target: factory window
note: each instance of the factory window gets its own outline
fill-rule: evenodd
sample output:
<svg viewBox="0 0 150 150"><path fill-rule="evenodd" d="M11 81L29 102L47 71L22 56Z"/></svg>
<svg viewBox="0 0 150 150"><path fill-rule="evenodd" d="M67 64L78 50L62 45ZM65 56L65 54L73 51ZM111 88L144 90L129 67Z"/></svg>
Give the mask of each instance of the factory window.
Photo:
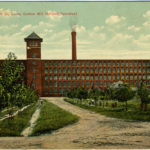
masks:
<svg viewBox="0 0 150 150"><path fill-rule="evenodd" d="M49 86L52 87L53 85L53 83L51 82L49 82Z"/></svg>
<svg viewBox="0 0 150 150"><path fill-rule="evenodd" d="M46 80L45 82L45 86L48 86L48 82Z"/></svg>
<svg viewBox="0 0 150 150"><path fill-rule="evenodd" d="M71 82L68 82L68 86L71 87Z"/></svg>
<svg viewBox="0 0 150 150"><path fill-rule="evenodd" d="M48 94L48 89L45 89L44 93L47 94Z"/></svg>
<svg viewBox="0 0 150 150"><path fill-rule="evenodd" d="M103 68L104 73L108 72L107 71L107 69L105 68Z"/></svg>
<svg viewBox="0 0 150 150"><path fill-rule="evenodd" d="M29 44L29 46L38 46L38 43L35 41L30 41Z"/></svg>
<svg viewBox="0 0 150 150"><path fill-rule="evenodd" d="M61 82L58 82L58 86L61 87L62 83L61 85Z"/></svg>
<svg viewBox="0 0 150 150"><path fill-rule="evenodd" d="M130 75L130 80L133 80L133 75Z"/></svg>
<svg viewBox="0 0 150 150"><path fill-rule="evenodd" d="M95 75L95 80L98 80L98 75Z"/></svg>
<svg viewBox="0 0 150 150"><path fill-rule="evenodd" d="M128 62L126 62L126 67L128 67Z"/></svg>
<svg viewBox="0 0 150 150"><path fill-rule="evenodd" d="M108 79L111 80L111 75L108 75Z"/></svg>
<svg viewBox="0 0 150 150"><path fill-rule="evenodd" d="M143 72L147 71L146 70L145 66L143 69Z"/></svg>
<svg viewBox="0 0 150 150"><path fill-rule="evenodd" d="M54 71L54 73L57 73L57 68L55 68Z"/></svg>
<svg viewBox="0 0 150 150"><path fill-rule="evenodd" d="M143 74L143 78L145 81L146 77L146 74Z"/></svg>
<svg viewBox="0 0 150 150"><path fill-rule="evenodd" d="M86 82L86 85L89 86L89 82L90 81Z"/></svg>
<svg viewBox="0 0 150 150"><path fill-rule="evenodd" d="M80 66L80 61L77 61L77 66Z"/></svg>
<svg viewBox="0 0 150 150"><path fill-rule="evenodd" d="M129 72L129 70L130 69L126 68L126 72Z"/></svg>
<svg viewBox="0 0 150 150"><path fill-rule="evenodd" d="M89 76L87 74L86 79L87 80L89 80Z"/></svg>
<svg viewBox="0 0 150 150"><path fill-rule="evenodd" d="M117 73L121 72L120 71L120 68L117 68Z"/></svg>
<svg viewBox="0 0 150 150"><path fill-rule="evenodd" d="M135 60L134 64L135 68L137 66L137 62Z"/></svg>
<svg viewBox="0 0 150 150"><path fill-rule="evenodd" d="M77 73L80 73L80 68L77 68Z"/></svg>
<svg viewBox="0 0 150 150"><path fill-rule="evenodd" d="M102 62L100 62L99 65L100 66L102 67Z"/></svg>
<svg viewBox="0 0 150 150"><path fill-rule="evenodd" d="M74 68L72 68L72 72L75 73L76 73L76 69Z"/></svg>
<svg viewBox="0 0 150 150"><path fill-rule="evenodd" d="M115 61L113 61L113 67L115 67Z"/></svg>
<svg viewBox="0 0 150 150"><path fill-rule="evenodd" d="M141 71L141 67L137 70L139 70L140 73Z"/></svg>
<svg viewBox="0 0 150 150"><path fill-rule="evenodd" d="M57 93L57 89L55 87L54 92L55 93Z"/></svg>
<svg viewBox="0 0 150 150"><path fill-rule="evenodd" d="M54 79L55 80L57 80L57 76L55 74Z"/></svg>
<svg viewBox="0 0 150 150"><path fill-rule="evenodd" d="M134 75L134 79L137 79L137 75Z"/></svg>
<svg viewBox="0 0 150 150"><path fill-rule="evenodd" d="M64 68L63 71L63 73L66 73L66 68Z"/></svg>
<svg viewBox="0 0 150 150"><path fill-rule="evenodd" d="M81 64L84 68L84 61L82 61Z"/></svg>
<svg viewBox="0 0 150 150"><path fill-rule="evenodd" d="M89 73L89 68L86 68L86 73Z"/></svg>
<svg viewBox="0 0 150 150"><path fill-rule="evenodd" d="M95 62L95 66L98 66L98 62L96 60Z"/></svg>
<svg viewBox="0 0 150 150"><path fill-rule="evenodd" d="M45 79L46 80L48 80L48 76L46 74Z"/></svg>
<svg viewBox="0 0 150 150"><path fill-rule="evenodd" d="M90 86L93 87L93 82L90 82Z"/></svg>
<svg viewBox="0 0 150 150"><path fill-rule="evenodd" d="M53 78L50 74L49 79L52 80L53 80Z"/></svg>
<svg viewBox="0 0 150 150"><path fill-rule="evenodd" d="M122 74L121 77L122 80L124 80L124 74Z"/></svg>
<svg viewBox="0 0 150 150"><path fill-rule="evenodd" d="M108 79L107 78L107 75L104 75L104 80Z"/></svg>
<svg viewBox="0 0 150 150"><path fill-rule="evenodd" d="M71 69L69 67L68 69L68 73L71 73Z"/></svg>
<svg viewBox="0 0 150 150"><path fill-rule="evenodd" d="M33 68L33 72L35 73L36 72L36 68Z"/></svg>
<svg viewBox="0 0 150 150"><path fill-rule="evenodd" d="M121 72L123 73L124 72L124 68L121 68Z"/></svg>
<svg viewBox="0 0 150 150"><path fill-rule="evenodd" d="M100 75L100 80L102 80L102 75Z"/></svg>
<svg viewBox="0 0 150 150"><path fill-rule="evenodd" d="M139 76L139 79L141 79L141 73Z"/></svg>
<svg viewBox="0 0 150 150"><path fill-rule="evenodd" d="M51 89L49 89L49 93L52 94L53 92L53 90Z"/></svg>
<svg viewBox="0 0 150 150"><path fill-rule="evenodd" d="M120 64L118 60L117 63L118 68Z"/></svg>
<svg viewBox="0 0 150 150"><path fill-rule="evenodd" d="M53 66L53 64L51 60L49 63L50 66Z"/></svg>
<svg viewBox="0 0 150 150"><path fill-rule="evenodd" d="M76 62L74 61L72 61L72 66L75 66L76 64Z"/></svg>
<svg viewBox="0 0 150 150"><path fill-rule="evenodd" d="M66 82L63 82L63 86L66 87Z"/></svg>
<svg viewBox="0 0 150 150"><path fill-rule="evenodd" d="M134 66L133 65L131 61L130 63L130 67Z"/></svg>
<svg viewBox="0 0 150 150"><path fill-rule="evenodd" d="M95 86L98 87L98 82L95 82Z"/></svg>
<svg viewBox="0 0 150 150"><path fill-rule="evenodd" d="M55 67L57 67L57 61L55 61L54 64Z"/></svg>
<svg viewBox="0 0 150 150"><path fill-rule="evenodd" d="M130 68L130 72L132 73L133 72L133 68Z"/></svg>
<svg viewBox="0 0 150 150"><path fill-rule="evenodd" d="M80 80L80 75L78 75L77 78L77 80Z"/></svg>
<svg viewBox="0 0 150 150"><path fill-rule="evenodd" d="M76 87L76 82L73 82L73 87Z"/></svg>
<svg viewBox="0 0 150 150"><path fill-rule="evenodd" d="M108 68L108 72L111 73L111 68Z"/></svg>
<svg viewBox="0 0 150 150"><path fill-rule="evenodd" d="M76 80L76 76L77 75L73 74L73 80Z"/></svg>
<svg viewBox="0 0 150 150"><path fill-rule="evenodd" d="M117 72L116 71L115 67L114 69L113 67L113 73Z"/></svg>
<svg viewBox="0 0 150 150"><path fill-rule="evenodd" d="M86 86L85 85L85 83L83 82L81 82L82 87Z"/></svg>
<svg viewBox="0 0 150 150"><path fill-rule="evenodd" d="M61 68L59 68L59 73L61 73Z"/></svg>
<svg viewBox="0 0 150 150"><path fill-rule="evenodd" d="M98 68L96 68L95 71L95 73L98 73Z"/></svg>
<svg viewBox="0 0 150 150"><path fill-rule="evenodd" d="M134 68L134 72L137 72L137 68Z"/></svg>
<svg viewBox="0 0 150 150"><path fill-rule="evenodd" d="M120 79L120 75L118 73L117 77L118 81Z"/></svg>
<svg viewBox="0 0 150 150"><path fill-rule="evenodd" d="M91 61L90 64L90 66L93 66L93 61Z"/></svg>
<svg viewBox="0 0 150 150"><path fill-rule="evenodd" d="M91 80L93 80L93 74L91 74Z"/></svg>
<svg viewBox="0 0 150 150"><path fill-rule="evenodd" d="M33 80L37 79L36 78L36 75L34 73L33 75Z"/></svg>
<svg viewBox="0 0 150 150"><path fill-rule="evenodd" d="M45 66L48 66L48 62L45 62Z"/></svg>
<svg viewBox="0 0 150 150"><path fill-rule="evenodd" d="M50 67L49 73L52 73L53 71L52 67L51 69Z"/></svg>
<svg viewBox="0 0 150 150"><path fill-rule="evenodd" d="M69 60L68 62L68 66L71 66L71 62Z"/></svg>
<svg viewBox="0 0 150 150"><path fill-rule="evenodd" d="M81 78L83 81L85 77L84 76L83 74L81 77Z"/></svg>
<svg viewBox="0 0 150 150"><path fill-rule="evenodd" d="M68 78L68 80L71 80L71 75L69 73Z"/></svg>
<svg viewBox="0 0 150 150"><path fill-rule="evenodd" d="M102 72L102 68L100 68L99 70L100 74Z"/></svg>
<svg viewBox="0 0 150 150"><path fill-rule="evenodd" d="M106 61L104 61L103 64L103 66L106 66Z"/></svg>
<svg viewBox="0 0 150 150"><path fill-rule="evenodd" d="M59 66L60 68L61 66L61 62L60 60L58 64Z"/></svg>
<svg viewBox="0 0 150 150"><path fill-rule="evenodd" d="M84 68L83 69L82 67L81 72L84 73Z"/></svg>
<svg viewBox="0 0 150 150"><path fill-rule="evenodd" d="M113 79L115 80L115 75L113 75Z"/></svg>
<svg viewBox="0 0 150 150"><path fill-rule="evenodd" d="M90 69L91 73L93 73L93 68Z"/></svg>
<svg viewBox="0 0 150 150"><path fill-rule="evenodd" d="M146 62L144 60L143 65L144 66L146 66Z"/></svg>
<svg viewBox="0 0 150 150"><path fill-rule="evenodd" d="M123 63L122 61L121 66L124 67L124 62Z"/></svg>
<svg viewBox="0 0 150 150"><path fill-rule="evenodd" d="M100 87L104 86L103 85L101 81L100 83Z"/></svg>
<svg viewBox="0 0 150 150"><path fill-rule="evenodd" d="M150 75L147 75L147 79L150 80Z"/></svg>
<svg viewBox="0 0 150 150"><path fill-rule="evenodd" d="M57 82L54 82L54 87L57 87Z"/></svg>
<svg viewBox="0 0 150 150"><path fill-rule="evenodd" d="M108 66L110 67L111 66L111 62L108 62Z"/></svg>
<svg viewBox="0 0 150 150"><path fill-rule="evenodd" d="M107 86L107 82L105 80L104 84L105 88Z"/></svg>
<svg viewBox="0 0 150 150"><path fill-rule="evenodd" d="M66 80L66 75L63 75L63 80Z"/></svg>
<svg viewBox="0 0 150 150"><path fill-rule="evenodd" d="M80 86L80 82L77 82L77 86L79 87Z"/></svg>
<svg viewBox="0 0 150 150"><path fill-rule="evenodd" d="M64 68L66 66L66 62L64 60L63 64Z"/></svg>
<svg viewBox="0 0 150 150"><path fill-rule="evenodd" d="M87 67L89 67L89 61L87 61L86 64Z"/></svg>

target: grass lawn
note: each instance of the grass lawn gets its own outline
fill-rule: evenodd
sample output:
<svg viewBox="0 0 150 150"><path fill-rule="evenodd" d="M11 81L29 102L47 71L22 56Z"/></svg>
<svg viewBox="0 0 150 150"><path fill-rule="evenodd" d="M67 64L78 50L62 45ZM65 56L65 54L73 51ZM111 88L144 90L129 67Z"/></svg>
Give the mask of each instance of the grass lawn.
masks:
<svg viewBox="0 0 150 150"><path fill-rule="evenodd" d="M20 136L21 133L25 127L27 127L29 121L36 108L36 104L35 104L31 106L30 106L25 110L19 114L12 118L11 119L9 118L2 121L0 121L0 136Z"/></svg>
<svg viewBox="0 0 150 150"><path fill-rule="evenodd" d="M39 119L37 121L35 128L34 127L32 135L39 135L45 133L50 133L54 130L58 129L67 125L77 122L79 119L79 117L72 114L71 113L64 110L51 103L44 101L41 111L41 113Z"/></svg>
<svg viewBox="0 0 150 150"><path fill-rule="evenodd" d="M96 112L109 117L124 119L130 120L141 121L150 121L150 105L148 105L148 111L146 112L140 110L140 102L134 101L128 101L128 111L127 111L123 108L125 108L125 103L119 102L117 107L116 108L112 108L111 106L112 102L115 102L113 101L108 101L108 106L103 108L103 106L90 106L83 104L76 103L71 99L66 99L64 100L70 103L85 109L87 109L91 111Z"/></svg>

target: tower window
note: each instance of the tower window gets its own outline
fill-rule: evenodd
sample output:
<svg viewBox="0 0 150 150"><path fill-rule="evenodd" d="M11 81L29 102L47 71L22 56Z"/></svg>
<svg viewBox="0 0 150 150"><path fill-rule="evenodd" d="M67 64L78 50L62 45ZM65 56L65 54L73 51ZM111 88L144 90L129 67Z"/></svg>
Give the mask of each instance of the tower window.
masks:
<svg viewBox="0 0 150 150"><path fill-rule="evenodd" d="M33 75L33 79L35 80L36 79L36 75L34 73Z"/></svg>
<svg viewBox="0 0 150 150"><path fill-rule="evenodd" d="M38 46L38 43L35 41L30 41L29 46Z"/></svg>
<svg viewBox="0 0 150 150"><path fill-rule="evenodd" d="M32 58L36 58L36 53L33 53L32 56Z"/></svg>
<svg viewBox="0 0 150 150"><path fill-rule="evenodd" d="M36 65L36 62L34 61L31 63L34 65Z"/></svg>

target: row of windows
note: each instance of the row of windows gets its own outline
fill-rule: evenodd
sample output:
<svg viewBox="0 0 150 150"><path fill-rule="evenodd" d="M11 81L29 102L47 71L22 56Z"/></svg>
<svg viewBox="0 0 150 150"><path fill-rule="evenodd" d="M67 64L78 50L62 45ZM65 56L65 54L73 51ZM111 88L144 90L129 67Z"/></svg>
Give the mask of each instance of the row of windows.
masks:
<svg viewBox="0 0 150 150"><path fill-rule="evenodd" d="M136 72L134 73L139 72L146 72L146 70L150 72L150 68L145 68L145 67L143 68L139 67L141 68L136 69L138 68L66 68L68 69L64 68L56 68L54 69L50 68L52 69L45 68L45 73L49 73L47 72L52 73L77 73L75 72L80 73L87 73L91 72L91 73L95 72L96 73L100 73L105 72L103 73L110 72L110 73L113 72L115 73L116 72L120 73L118 72Z"/></svg>
<svg viewBox="0 0 150 150"><path fill-rule="evenodd" d="M101 75L103 74L99 75L92 75L94 74L88 75L77 75L73 74L72 76L70 75L66 75L60 76L62 75L58 76L57 75L51 76L53 75L47 76L46 74L45 79L46 80L105 80L109 79L107 80L115 79L113 80L118 79L150 79L150 75L142 74L144 75L138 74L140 75L126 74L127 75L122 74L121 76L119 75Z"/></svg>
<svg viewBox="0 0 150 150"><path fill-rule="evenodd" d="M49 66L47 65L52 66L90 66L88 65L93 66L138 66L136 65L141 66L150 66L150 62L148 61L45 61L45 66Z"/></svg>
<svg viewBox="0 0 150 150"><path fill-rule="evenodd" d="M50 88L55 87L76 87L80 86L85 87L83 86L91 87L95 86L93 87L100 87L98 86L102 87L105 86L103 87L110 86L113 82L108 81L96 82L98 81L92 82L94 81L90 82L89 81L85 82L74 82L76 81L70 82L72 81L66 82L68 81L60 82L47 82L46 80L45 85L45 87L52 87ZM130 81L129 83L133 85L137 86L138 82L136 81ZM150 84L150 81L147 81L147 84Z"/></svg>

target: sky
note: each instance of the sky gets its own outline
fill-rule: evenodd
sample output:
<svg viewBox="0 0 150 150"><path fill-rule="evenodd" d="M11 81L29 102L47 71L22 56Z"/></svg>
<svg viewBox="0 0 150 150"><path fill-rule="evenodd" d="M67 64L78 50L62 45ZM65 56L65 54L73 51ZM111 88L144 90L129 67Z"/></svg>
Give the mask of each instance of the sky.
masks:
<svg viewBox="0 0 150 150"><path fill-rule="evenodd" d="M71 34L72 28L76 30L77 34L77 58L80 59L150 59L150 2L0 2L0 59L6 58L9 52L14 52L18 59L26 59L26 44L23 39L34 31L43 39L41 50L42 54L42 59L71 59L71 45ZM42 15L38 15L39 12Z"/></svg>

